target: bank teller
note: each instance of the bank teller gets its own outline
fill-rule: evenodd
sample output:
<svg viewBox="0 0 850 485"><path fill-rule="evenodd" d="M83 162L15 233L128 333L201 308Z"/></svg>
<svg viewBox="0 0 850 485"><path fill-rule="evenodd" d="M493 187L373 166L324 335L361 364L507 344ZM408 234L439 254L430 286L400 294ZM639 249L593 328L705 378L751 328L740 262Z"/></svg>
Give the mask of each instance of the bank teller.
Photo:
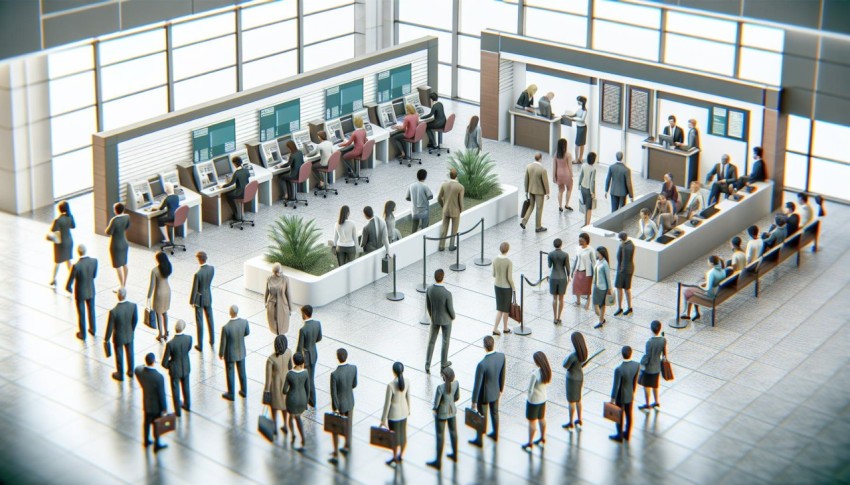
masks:
<svg viewBox="0 0 850 485"><path fill-rule="evenodd" d="M241 157L234 157L232 162L236 169L232 174L229 182L221 185L222 190L234 185L235 189L225 194L225 199L232 211L232 220L236 220L237 211L235 199L241 199L244 195L244 190L248 183L249 179L249 173L247 169L243 168L243 163Z"/></svg>
<svg viewBox="0 0 850 485"><path fill-rule="evenodd" d="M299 177L299 173L304 162L304 158L303 154L297 147L294 141L290 140L286 143L289 153L290 170L288 175L279 177L280 191L284 200L295 200L297 191L296 182Z"/></svg>
<svg viewBox="0 0 850 485"><path fill-rule="evenodd" d="M397 160L403 161L405 152L403 142L404 139L413 139L415 135L417 126L419 122L419 117L415 107L409 103L405 105L406 115L404 118L403 124L394 126L394 130L401 130L391 136L391 140L397 148L398 152Z"/></svg>
<svg viewBox="0 0 850 485"><path fill-rule="evenodd" d="M179 196L174 193L174 188L173 184L165 182L164 186L164 190L167 195L157 210L167 210L164 214L158 217L157 222L159 229L163 236L165 243L171 243L166 230L166 224L174 221L176 211L179 206L180 201Z"/></svg>
<svg viewBox="0 0 850 485"><path fill-rule="evenodd" d="M353 178L356 172L350 162L353 160L358 160L362 155L363 147L367 139L367 134L364 128L364 119L360 116L354 116L353 121L355 129L351 134L348 140L340 144L340 148L346 148L353 145L354 146L343 154L343 159L346 166L346 170L349 178Z"/></svg>
<svg viewBox="0 0 850 485"><path fill-rule="evenodd" d="M532 107L534 102L533 98L536 93L538 88L535 84L530 84L520 95L517 101L516 105L518 108L523 109L530 112L534 111Z"/></svg>
<svg viewBox="0 0 850 485"><path fill-rule="evenodd" d="M320 155L320 159L318 164L314 164L314 170L320 168L326 168L333 153L333 144L327 138L326 132L322 130L317 133L317 137L321 140L318 144L308 156L312 157L316 155ZM327 182L327 174L317 172L319 180L318 188L322 190Z"/></svg>

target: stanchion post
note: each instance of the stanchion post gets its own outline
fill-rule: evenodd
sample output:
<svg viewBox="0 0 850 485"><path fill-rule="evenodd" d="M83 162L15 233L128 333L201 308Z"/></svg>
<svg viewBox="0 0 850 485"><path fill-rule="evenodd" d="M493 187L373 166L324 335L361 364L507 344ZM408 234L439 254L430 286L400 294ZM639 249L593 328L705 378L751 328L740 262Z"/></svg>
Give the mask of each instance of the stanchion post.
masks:
<svg viewBox="0 0 850 485"><path fill-rule="evenodd" d="M405 296L404 293L397 291L397 273L396 256L394 253L392 257L393 273L393 291L386 294L387 299L391 301L399 301L403 300Z"/></svg>
<svg viewBox="0 0 850 485"><path fill-rule="evenodd" d="M422 237L423 243L423 271L422 284L416 287L416 291L424 294L427 290L427 257L426 250L427 236L423 235Z"/></svg>
<svg viewBox="0 0 850 485"><path fill-rule="evenodd" d="M463 271L467 268L465 265L460 263L459 259L460 251L460 232L459 232L453 236L456 240L455 244L456 258L456 262L448 267L450 270L460 272L458 271Z"/></svg>
<svg viewBox="0 0 850 485"><path fill-rule="evenodd" d="M521 319L520 326L514 329L514 333L521 336L526 336L532 333L531 329L524 327L524 286L526 279L522 273L520 277L521 281L520 303L521 315Z"/></svg>
<svg viewBox="0 0 850 485"><path fill-rule="evenodd" d="M480 239L480 257L474 260L474 264L480 266L489 266L492 262L491 260L484 257L484 218L481 218L480 221L481 226Z"/></svg>

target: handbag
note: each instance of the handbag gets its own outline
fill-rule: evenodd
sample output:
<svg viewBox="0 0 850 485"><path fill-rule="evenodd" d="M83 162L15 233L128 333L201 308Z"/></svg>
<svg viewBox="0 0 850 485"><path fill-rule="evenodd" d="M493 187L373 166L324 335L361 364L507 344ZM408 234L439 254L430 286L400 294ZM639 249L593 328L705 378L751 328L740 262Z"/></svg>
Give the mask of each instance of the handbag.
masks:
<svg viewBox="0 0 850 485"><path fill-rule="evenodd" d="M662 378L666 381L671 381L675 378L672 367L671 363L666 359L662 359L661 364L661 372Z"/></svg>
<svg viewBox="0 0 850 485"><path fill-rule="evenodd" d="M482 434L485 432L485 417L481 414L469 407L465 408L465 425L475 430L477 433Z"/></svg>
<svg viewBox="0 0 850 485"><path fill-rule="evenodd" d="M605 301L606 306L613 306L615 303L615 298L613 294L606 294Z"/></svg>
<svg viewBox="0 0 850 485"><path fill-rule="evenodd" d="M61 244L62 242L62 238L61 233L62 232L58 231L47 232L46 238L49 242L50 241L55 244Z"/></svg>
<svg viewBox="0 0 850 485"><path fill-rule="evenodd" d="M393 262L389 255L386 255L382 258L381 263L381 269L382 273L387 274L394 270L393 266Z"/></svg>
<svg viewBox="0 0 850 485"><path fill-rule="evenodd" d="M509 313L509 317L519 323L521 323L523 319L523 313L521 305L517 304L516 299L516 294L514 291L512 294L512 300Z"/></svg>
<svg viewBox="0 0 850 485"><path fill-rule="evenodd" d="M609 402L605 402L603 408L603 417L608 420L618 423L622 423L622 408L614 404Z"/></svg>
<svg viewBox="0 0 850 485"><path fill-rule="evenodd" d="M152 309L148 308L144 308L144 314L143 321L146 326L152 329L157 329L156 318Z"/></svg>
<svg viewBox="0 0 850 485"><path fill-rule="evenodd" d="M375 446L393 450L397 443L396 433L389 429L378 426L372 426L370 429L370 444Z"/></svg>
<svg viewBox="0 0 850 485"><path fill-rule="evenodd" d="M161 436L175 430L176 424L176 418L175 414L171 413L161 417L157 418L153 421L154 429L154 436L157 441Z"/></svg>
<svg viewBox="0 0 850 485"><path fill-rule="evenodd" d="M258 431L264 438L270 442L274 442L275 430L275 425L273 420L266 415L267 411L265 407L263 412L258 418Z"/></svg>
<svg viewBox="0 0 850 485"><path fill-rule="evenodd" d="M348 434L348 422L349 418L340 414L330 412L332 413L325 413L324 418L324 431L329 433L347 436Z"/></svg>
<svg viewBox="0 0 850 485"><path fill-rule="evenodd" d="M272 398L271 393L270 391L264 391L263 393L262 400L262 404L264 405L268 405L270 406L272 402Z"/></svg>

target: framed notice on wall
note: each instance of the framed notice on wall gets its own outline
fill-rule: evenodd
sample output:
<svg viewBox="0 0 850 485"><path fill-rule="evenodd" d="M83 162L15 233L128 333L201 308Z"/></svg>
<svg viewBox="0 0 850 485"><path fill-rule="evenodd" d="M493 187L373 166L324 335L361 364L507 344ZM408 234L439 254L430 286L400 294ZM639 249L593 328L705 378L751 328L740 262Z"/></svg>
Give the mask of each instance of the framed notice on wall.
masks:
<svg viewBox="0 0 850 485"><path fill-rule="evenodd" d="M627 129L649 134L650 129L649 122L651 116L650 109L651 105L650 101L651 95L650 90L638 87L630 86L628 93L629 103L628 120Z"/></svg>
<svg viewBox="0 0 850 485"><path fill-rule="evenodd" d="M622 126L622 105L623 85L607 81L602 81L602 103L601 122L608 124L618 126Z"/></svg>
<svg viewBox="0 0 850 485"><path fill-rule="evenodd" d="M748 118L748 112L722 106L711 106L710 134L744 141L747 130Z"/></svg>

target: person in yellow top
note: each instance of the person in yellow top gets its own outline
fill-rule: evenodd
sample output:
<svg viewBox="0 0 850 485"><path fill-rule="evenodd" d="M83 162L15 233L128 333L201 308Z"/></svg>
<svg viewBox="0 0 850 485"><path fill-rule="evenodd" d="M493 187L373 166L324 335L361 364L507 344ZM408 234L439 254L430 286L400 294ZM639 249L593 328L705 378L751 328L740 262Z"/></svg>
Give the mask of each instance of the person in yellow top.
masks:
<svg viewBox="0 0 850 485"><path fill-rule="evenodd" d="M465 192L464 186L457 181L457 170L453 168L449 170L450 180L443 183L440 188L438 196L438 202L442 208L442 213L443 217L442 222L441 237L446 237L450 222L452 227L452 237L458 233L459 227L460 214L464 209L463 201ZM439 245L439 251L444 251L445 247L446 239L441 239ZM450 252L456 249L454 237L449 245Z"/></svg>
<svg viewBox="0 0 850 485"><path fill-rule="evenodd" d="M548 229L542 226L542 221L544 198L549 199L549 183L547 171L540 161L542 158L542 154L538 152L534 157L534 161L527 166L525 174L525 191L531 203L530 203L526 212L523 216L520 226L525 229L527 223L531 216L532 211L536 210L536 232L543 232Z"/></svg>

